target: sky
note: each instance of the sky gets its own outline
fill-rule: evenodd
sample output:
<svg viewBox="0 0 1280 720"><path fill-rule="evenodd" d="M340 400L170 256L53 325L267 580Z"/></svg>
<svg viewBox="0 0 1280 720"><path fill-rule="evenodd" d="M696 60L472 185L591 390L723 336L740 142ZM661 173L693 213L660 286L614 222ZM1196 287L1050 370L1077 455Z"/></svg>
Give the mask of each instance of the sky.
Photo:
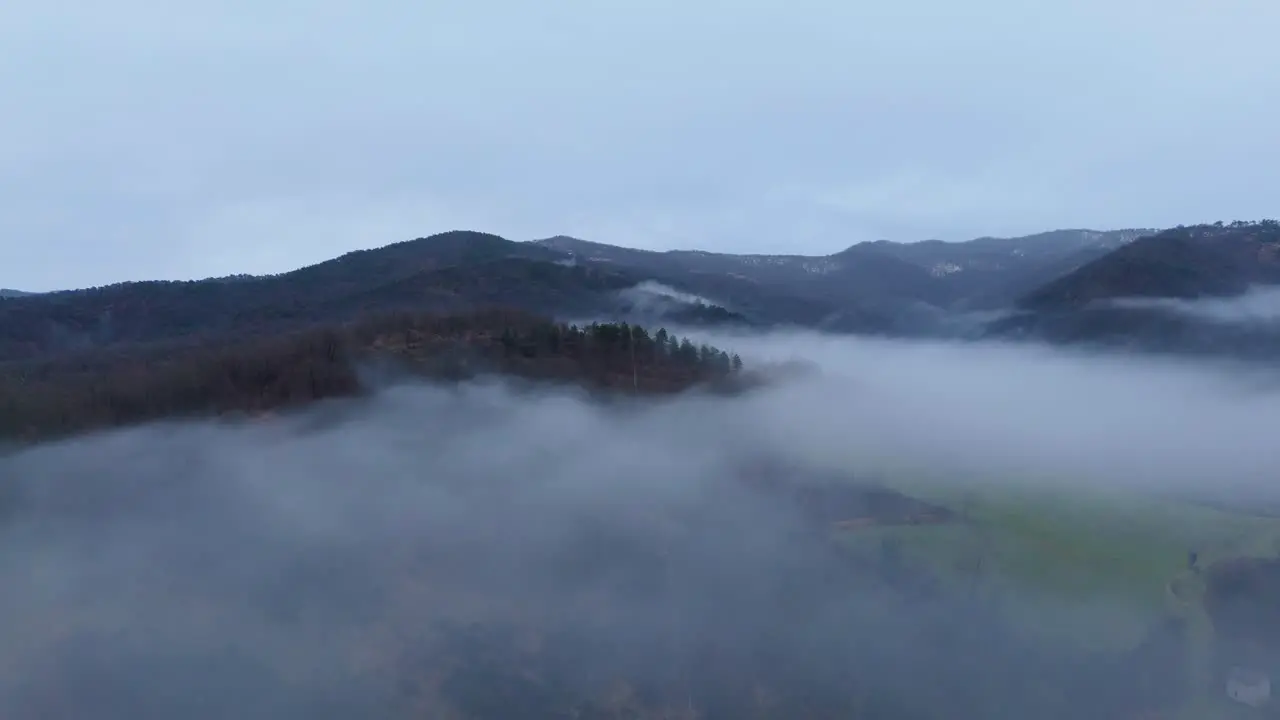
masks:
<svg viewBox="0 0 1280 720"><path fill-rule="evenodd" d="M0 7L0 286L37 291L147 278L177 279L286 270L343 253L455 228L480 229L522 240L562 233L631 247L826 254L863 240L965 239L1068 227L1117 228L1269 217L1280 178L1280 139L1273 126L1280 103L1272 34L1280 24L1280 6L1269 0L1006 0L784 1L566 0L423 3L404 0L279 0L271 3L48 0Z"/></svg>

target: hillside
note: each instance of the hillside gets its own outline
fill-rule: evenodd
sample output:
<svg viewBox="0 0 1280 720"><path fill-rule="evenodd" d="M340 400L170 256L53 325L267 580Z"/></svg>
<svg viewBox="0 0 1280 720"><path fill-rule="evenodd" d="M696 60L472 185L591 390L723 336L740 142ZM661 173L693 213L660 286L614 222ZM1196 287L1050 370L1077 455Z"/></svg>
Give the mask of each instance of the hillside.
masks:
<svg viewBox="0 0 1280 720"><path fill-rule="evenodd" d="M796 325L852 332L883 332L892 328L892 316L871 307L883 283L877 276L870 286L862 278L828 277L843 270L843 266L828 258L793 255L739 255L689 250L659 252L620 247L563 236L529 242L536 246L564 253L577 263L600 268L626 269L646 274L650 278L684 292L705 297L760 324ZM889 258L889 263L914 275L913 269Z"/></svg>
<svg viewBox="0 0 1280 720"><path fill-rule="evenodd" d="M1179 227L1134 241L1022 297L1017 312L987 326L988 336L1033 339L1057 343L1120 346L1136 350L1219 355L1241 358L1280 358L1280 329L1267 322L1239 323L1181 311L1176 303L1217 298L1238 298L1256 287L1280 284L1280 223L1266 221Z"/></svg>
<svg viewBox="0 0 1280 720"><path fill-rule="evenodd" d="M360 395L366 388L359 368L375 364L413 376L452 381L489 373L548 382L567 382L598 390L618 390L648 394L678 392L700 383L727 378L741 368L741 361L716 348L627 324L568 325L527 313L497 310L451 315L404 313L366 317L356 322L306 330L271 338L97 350L50 361L0 364L0 438L33 440L104 427L112 427L172 417L267 412L327 398Z"/></svg>
<svg viewBox="0 0 1280 720"><path fill-rule="evenodd" d="M657 252L628 249L561 236L533 242L515 242L484 232L454 231L357 252L289 272L267 276L238 275L187 282L129 282L97 288L0 297L0 360L33 359L88 349L144 343L267 335L356 318L371 312L414 311L455 312L502 306L563 318L623 319L644 324L798 326L841 332L888 334L924 334L946 331L945 314L957 309L1000 307L1021 290L1068 271L1145 231L1094 232L1074 229L1021 238L983 238L965 243L862 243L828 256L742 255L688 251ZM627 291L649 283L672 291L660 303Z"/></svg>
<svg viewBox="0 0 1280 720"><path fill-rule="evenodd" d="M1280 223L1268 220L1256 223L1235 223L1178 227L1136 240L1047 284L1024 297L1019 305L1031 310L1058 310L1081 307L1097 301L1132 297L1189 299L1241 295L1253 285L1280 284Z"/></svg>
<svg viewBox="0 0 1280 720"><path fill-rule="evenodd" d="M706 275L719 275L748 280L768 287L783 288L793 291L808 290L807 294L843 305L875 301L885 298L912 298L927 291L928 274L886 253L844 253L828 256L774 255L741 255L690 250L658 252L622 248L560 236L533 242L538 246L570 253L587 262L644 268L656 273L682 275L691 279Z"/></svg>
<svg viewBox="0 0 1280 720"><path fill-rule="evenodd" d="M599 266L641 268L700 292L729 278L775 293L855 314L858 320L849 324L876 330L903 330L903 313L918 305L941 309L989 309L1006 306L1022 294L1155 230L1133 229L1102 232L1082 229L1056 231L1015 238L986 237L964 242L927 241L914 243L881 241L858 243L840 252L825 256L729 254L689 250L648 251L625 248L563 236L534 241L533 245L570 254L578 261Z"/></svg>
<svg viewBox="0 0 1280 720"><path fill-rule="evenodd" d="M506 254L498 239L478 233L446 233L439 236L393 245L375 252L354 252L331 261L274 276L179 282L127 282L108 286L7 299L0 302L0 360L37 358L90 348L215 336L222 333L253 335L297 328L317 321L340 319L332 316L340 306L343 314L376 311L379 307L345 302L382 286L447 265L467 251L470 257L500 258ZM512 251L528 254L528 250L516 246Z"/></svg>
<svg viewBox="0 0 1280 720"><path fill-rule="evenodd" d="M0 298L14 298L28 296L34 294L27 292L4 288L0 288Z"/></svg>
<svg viewBox="0 0 1280 720"><path fill-rule="evenodd" d="M32 359L87 349L224 336L261 336L362 317L369 313L401 311L459 312L494 307L514 308L559 318L617 320L654 324L767 326L781 324L859 331L883 328L876 317L830 303L811 300L728 275L664 272L644 263L626 264L579 263L571 254L532 243L517 243L484 232L453 231L347 255L293 271L269 276L239 275L195 281L128 282L103 287L0 299L0 360ZM643 302L625 291L653 280L691 298L659 303Z"/></svg>
<svg viewBox="0 0 1280 720"><path fill-rule="evenodd" d="M948 243L935 240L906 244L881 241L869 244L880 252L887 253L925 269L937 280L939 294L945 298L944 302L968 309L990 309L1003 306L1047 282L1066 274L1139 238L1158 231L1145 229L1128 229L1102 232L1084 229L1069 229L1011 238L985 237L966 242Z"/></svg>
<svg viewBox="0 0 1280 720"><path fill-rule="evenodd" d="M0 361L42 358L88 349L182 340L205 340L222 336L255 337L353 319L372 313L399 311L456 312L501 306L567 318L618 314L618 291L643 281L644 275L572 265L556 252L482 233L452 232L355 253L275 276L244 276L185 282L129 282L103 287L3 299L0 303Z"/></svg>

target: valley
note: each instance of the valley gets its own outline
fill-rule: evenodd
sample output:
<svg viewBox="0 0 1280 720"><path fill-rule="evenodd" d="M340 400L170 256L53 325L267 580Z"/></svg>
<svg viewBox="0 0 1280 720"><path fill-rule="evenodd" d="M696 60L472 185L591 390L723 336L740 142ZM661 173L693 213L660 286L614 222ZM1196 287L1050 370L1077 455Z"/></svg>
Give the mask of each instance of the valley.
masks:
<svg viewBox="0 0 1280 720"><path fill-rule="evenodd" d="M1268 622L1269 567L1280 554L1280 527L1264 490L1148 484L1114 473L1134 451L1114 442L1175 416L1168 388L1220 407L1238 450L1256 451L1258 421L1213 384L1250 378L1266 394L1267 330L1189 320L1173 310L1108 305L1116 297L1224 298L1271 281L1269 223L1168 231L1070 232L953 244L866 243L825 258L628 250L564 237L520 243L484 233L453 232L361 252L276 276L137 283L0 299L0 430L5 440L0 565L16 572L29 554L67 572L65 582L0 590L0 602L38 617L0 656L12 678L0 698L22 713L83 711L80 698L103 696L132 713L199 713L185 700L142 691L159 667L173 669L170 685L213 688L265 717L316 710L469 720L535 718L987 718L998 712L1038 718L1226 718L1253 711L1239 698L1270 676L1271 640L1251 641ZM1141 457L1180 477L1213 454L1229 465L1226 442L1179 449L1180 467L1151 445ZM1227 365L1196 364L1210 349L1249 370L1221 376ZM1116 354L1115 337L1141 352Z"/></svg>
<svg viewBox="0 0 1280 720"><path fill-rule="evenodd" d="M0 671L1 720L1280 720L1280 291L1278 2L1237 2L512 2L8 3L0 19Z"/></svg>

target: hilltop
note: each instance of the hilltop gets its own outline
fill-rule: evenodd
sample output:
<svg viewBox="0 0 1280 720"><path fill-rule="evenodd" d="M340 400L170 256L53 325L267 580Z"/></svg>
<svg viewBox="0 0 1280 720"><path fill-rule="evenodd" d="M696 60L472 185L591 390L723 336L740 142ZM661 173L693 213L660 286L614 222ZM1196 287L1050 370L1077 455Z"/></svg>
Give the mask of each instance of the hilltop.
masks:
<svg viewBox="0 0 1280 720"><path fill-rule="evenodd" d="M211 340L222 337L258 337L357 319L371 314L401 311L457 313L502 306L562 318L618 317L627 315L619 292L646 279L639 273L572 264L563 254L485 233L457 231L352 253L321 263L272 276L241 276L195 281L128 282L102 287L4 299L0 304L0 361L41 359L96 348L124 347L144 343ZM739 317L722 309L719 319L732 320Z"/></svg>

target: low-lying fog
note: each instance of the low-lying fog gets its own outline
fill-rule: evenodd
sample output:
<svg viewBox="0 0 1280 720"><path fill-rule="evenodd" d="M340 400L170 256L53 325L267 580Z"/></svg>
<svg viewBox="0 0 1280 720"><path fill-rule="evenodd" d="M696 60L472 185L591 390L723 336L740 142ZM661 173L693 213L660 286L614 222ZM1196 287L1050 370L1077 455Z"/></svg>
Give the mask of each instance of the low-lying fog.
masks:
<svg viewBox="0 0 1280 720"><path fill-rule="evenodd" d="M1280 288L1273 286L1255 286L1240 296L1224 298L1199 298L1194 300L1173 298L1122 298L1109 301L1112 306L1126 308L1148 308L1170 310L1196 319L1228 324L1259 325L1273 324L1280 319Z"/></svg>
<svg viewBox="0 0 1280 720"><path fill-rule="evenodd" d="M907 471L961 482L1091 484L1150 490L1261 488L1274 479L1280 386L1256 368L1079 355L1042 348L885 342L798 335L704 337L754 366L799 359L815 368L740 398L700 396L628 406L590 404L575 392L513 392L495 381L454 388L394 385L367 401L324 405L297 416L239 425L204 423L152 426L43 446L0 459L0 613L0 718L572 718L568 697L607 695L624 678L658 717L1093 718L1119 704L1102 668L1003 636L999 620L951 595L911 604L882 583L843 574L790 512L732 480L743 466L766 458L813 470L842 470L857 479ZM457 679L487 631L516 633L498 643L534 670L479 672ZM447 630L479 623L465 650Z"/></svg>

